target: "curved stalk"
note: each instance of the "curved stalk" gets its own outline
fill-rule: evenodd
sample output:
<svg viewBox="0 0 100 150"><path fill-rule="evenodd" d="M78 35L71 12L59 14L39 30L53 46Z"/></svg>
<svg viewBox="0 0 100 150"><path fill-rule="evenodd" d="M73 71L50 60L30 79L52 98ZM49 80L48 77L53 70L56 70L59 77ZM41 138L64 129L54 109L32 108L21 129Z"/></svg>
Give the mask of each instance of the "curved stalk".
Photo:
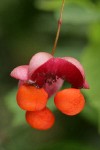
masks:
<svg viewBox="0 0 100 150"><path fill-rule="evenodd" d="M66 0L62 0L62 4L60 13L60 17L58 21L58 27L55 40L54 43L54 44L51 54L54 55L56 49L59 36L62 22L62 15L64 7L65 1Z"/></svg>

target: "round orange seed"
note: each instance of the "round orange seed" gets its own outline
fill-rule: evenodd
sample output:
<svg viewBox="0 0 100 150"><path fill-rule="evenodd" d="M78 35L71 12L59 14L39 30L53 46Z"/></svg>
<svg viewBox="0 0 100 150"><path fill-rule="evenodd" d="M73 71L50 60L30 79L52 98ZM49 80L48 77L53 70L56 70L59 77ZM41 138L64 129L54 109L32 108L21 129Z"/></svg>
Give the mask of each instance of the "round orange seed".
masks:
<svg viewBox="0 0 100 150"><path fill-rule="evenodd" d="M19 106L19 107L25 110L31 111L35 111L43 109L46 105L48 99L48 95L46 91L42 88L37 88L31 85L23 84L25 85L20 86L17 93L16 100L17 98L17 102Z"/></svg>
<svg viewBox="0 0 100 150"><path fill-rule="evenodd" d="M52 127L54 123L55 119L55 118L53 114L48 108L44 108L43 110L37 111L27 111L26 114L26 120L31 127L39 130L46 130Z"/></svg>
<svg viewBox="0 0 100 150"><path fill-rule="evenodd" d="M85 101L84 97L80 91L79 89L69 88L70 89L65 89L61 91L58 92L55 96L54 101L57 108L63 113L67 115L75 115L81 112L84 107Z"/></svg>

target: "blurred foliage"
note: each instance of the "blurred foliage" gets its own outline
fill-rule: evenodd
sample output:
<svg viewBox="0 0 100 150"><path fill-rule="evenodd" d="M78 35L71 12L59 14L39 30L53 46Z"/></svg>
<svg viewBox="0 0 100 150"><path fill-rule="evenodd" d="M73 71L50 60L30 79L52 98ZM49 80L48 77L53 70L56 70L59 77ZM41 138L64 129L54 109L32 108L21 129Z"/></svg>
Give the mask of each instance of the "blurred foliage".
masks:
<svg viewBox="0 0 100 150"><path fill-rule="evenodd" d="M99 119L100 121L100 104L99 106L100 100L99 102L100 93L98 89L99 89L99 85L100 85L99 81L100 73L99 65L100 63L99 59L100 55L100 45L99 41L100 37L100 23L93 25L90 29L90 33L89 36L90 42L89 44L84 51L83 56L82 54L83 59L83 63L86 70L87 76L87 80L89 81L91 89L90 90L85 92L88 97L88 104L91 108L92 111L94 108L95 112L94 111L95 115L92 116L91 119L93 119L93 116L94 116L97 121L98 128L100 128L100 124ZM90 114L88 111L88 119L90 116L91 111L90 110Z"/></svg>
<svg viewBox="0 0 100 150"><path fill-rule="evenodd" d="M39 131L32 129L26 124L24 114L26 113L19 108L18 107L16 101L17 81L11 79L9 75L12 69L16 66L23 64L27 64L34 53L41 51L51 52L53 45L57 28L57 23L59 16L59 12L61 5L62 0L4 0L0 2L0 67L1 74L0 77L0 116L1 120L0 125L0 150L43 150L51 150L58 149L67 150L65 149L74 150L100 150L100 137L98 129L100 133L100 103L99 99L100 95L99 89L100 85L100 68L99 63L100 55L100 0L66 0L63 15L63 22L62 26L59 40L55 56L60 56L60 57L68 55L76 58L80 60L83 65L85 69L87 81L89 82L90 86L90 90L82 90L85 96L86 102L85 108L81 114L73 117L69 117L60 113L54 105L53 101L53 97L49 100L48 105L52 110L56 117L56 122L53 128L47 131ZM63 88L68 86L65 82Z"/></svg>
<svg viewBox="0 0 100 150"><path fill-rule="evenodd" d="M63 21L69 23L74 24L78 24L82 25L91 23L98 20L99 18L100 20L100 14L98 12L100 11L93 5L92 4L92 3L84 1L80 1L80 4L77 0L77 2L75 1L71 1L73 2L69 2L67 6L66 4L65 10L63 16Z"/></svg>
<svg viewBox="0 0 100 150"><path fill-rule="evenodd" d="M18 106L17 104L16 106L16 97L17 89L15 89L13 90L6 95L5 99L6 105L13 114L12 126L16 126L20 125L25 124L25 119L24 118L25 112L21 110Z"/></svg>

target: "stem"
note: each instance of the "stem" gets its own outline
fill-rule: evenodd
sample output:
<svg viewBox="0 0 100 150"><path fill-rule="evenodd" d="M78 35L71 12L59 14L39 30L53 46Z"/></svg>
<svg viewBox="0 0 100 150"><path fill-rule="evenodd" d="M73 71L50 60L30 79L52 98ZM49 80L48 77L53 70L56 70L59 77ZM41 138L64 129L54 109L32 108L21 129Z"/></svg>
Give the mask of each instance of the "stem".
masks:
<svg viewBox="0 0 100 150"><path fill-rule="evenodd" d="M60 17L58 21L58 27L55 40L53 48L51 54L54 55L56 47L57 47L57 44L60 32L62 21L62 15L64 7L65 0L62 0L62 4L60 13Z"/></svg>

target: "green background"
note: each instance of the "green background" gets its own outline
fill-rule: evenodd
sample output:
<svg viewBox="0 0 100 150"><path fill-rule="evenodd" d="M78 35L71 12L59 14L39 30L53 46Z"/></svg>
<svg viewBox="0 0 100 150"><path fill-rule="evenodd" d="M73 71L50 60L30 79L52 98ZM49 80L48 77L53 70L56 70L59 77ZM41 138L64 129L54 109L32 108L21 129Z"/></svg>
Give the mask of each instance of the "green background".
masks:
<svg viewBox="0 0 100 150"><path fill-rule="evenodd" d="M61 29L60 36L57 47L55 55L60 57L65 56L71 56L77 58L81 63L84 67L87 79L90 85L90 90L82 90L86 100L86 104L84 109L79 115L71 117L64 115L55 108L53 101L53 97L49 100L48 105L56 116L56 121L54 126L50 130L44 131L38 131L31 128L29 126L26 122L24 116L25 112L20 109L17 105L16 100L17 85L18 81L10 77L10 73L14 67L24 64L28 64L31 57L36 53L42 51L51 52L53 45L57 29L57 23L61 6L62 0L1 0L0 3L0 150L62 150L100 150L100 0L66 0L63 15L63 23ZM67 87L67 83L64 83L63 89Z"/></svg>

